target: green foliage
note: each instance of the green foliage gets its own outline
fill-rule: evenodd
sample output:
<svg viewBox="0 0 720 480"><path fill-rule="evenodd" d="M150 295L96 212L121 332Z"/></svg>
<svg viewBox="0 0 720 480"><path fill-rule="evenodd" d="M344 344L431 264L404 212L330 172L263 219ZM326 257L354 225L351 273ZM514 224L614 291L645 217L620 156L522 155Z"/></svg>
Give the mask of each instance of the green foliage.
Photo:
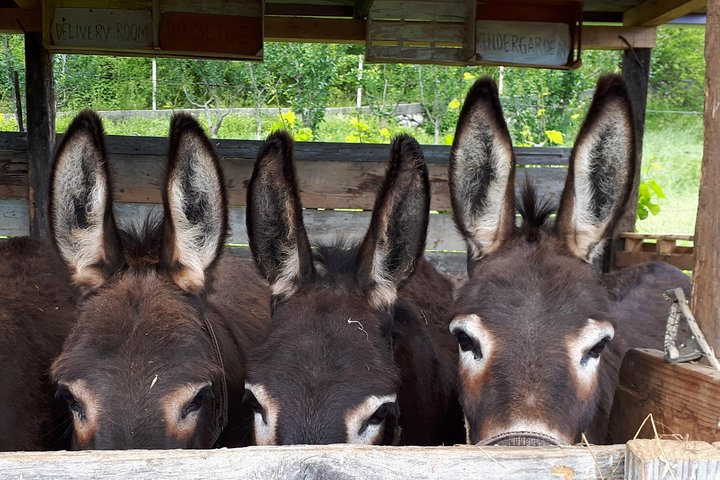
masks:
<svg viewBox="0 0 720 480"><path fill-rule="evenodd" d="M654 179L649 176L650 171L661 169L659 165L651 163L642 176L638 191L638 197L637 218L641 220L647 219L650 214L659 215L661 208L657 200L665 199L665 194L663 189Z"/></svg>
<svg viewBox="0 0 720 480"><path fill-rule="evenodd" d="M665 25L657 28L657 46L652 53L652 67L650 72L649 89L649 108L663 110L702 111L704 98L704 77L705 71L704 44L705 28L696 26Z"/></svg>

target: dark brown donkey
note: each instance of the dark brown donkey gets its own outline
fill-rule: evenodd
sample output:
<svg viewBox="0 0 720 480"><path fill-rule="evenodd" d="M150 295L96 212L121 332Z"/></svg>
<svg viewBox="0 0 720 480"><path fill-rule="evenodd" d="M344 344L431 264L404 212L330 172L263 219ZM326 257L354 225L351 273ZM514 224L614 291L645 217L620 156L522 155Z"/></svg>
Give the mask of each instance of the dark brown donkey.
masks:
<svg viewBox="0 0 720 480"><path fill-rule="evenodd" d="M454 391L455 343L444 322L452 295L451 284L423 259L430 200L428 176L420 146L408 136L395 139L384 183L378 195L367 234L359 245L321 246L313 253L305 231L293 157L293 142L284 132L271 135L258 157L248 191L248 230L253 257L268 280L273 294L271 323L267 337L248 365L246 402L255 409L255 438L259 444L397 443L412 444L452 443L462 438L462 418Z"/></svg>
<svg viewBox="0 0 720 480"><path fill-rule="evenodd" d="M59 353L74 320L74 309L77 292L71 285L65 266L57 256L52 246L25 237L0 242L0 451L58 449L68 447L62 440L69 419L63 410L57 410L53 401L54 388L48 372L51 362Z"/></svg>
<svg viewBox="0 0 720 480"><path fill-rule="evenodd" d="M78 319L51 371L59 387L58 395L66 400L74 420L73 447L87 449L165 448L207 448L216 445L240 445L250 443L251 411L243 409L245 353L257 340L269 312L269 295L255 272L232 266L232 258L215 266L227 229L226 197L218 156L199 125L190 116L176 115L172 120L166 182L163 188L164 217L157 221L148 220L140 231L118 229L113 217L111 179L100 121L93 112L83 112L74 120L57 152L51 190L51 223L55 242L70 271L75 284L84 289L85 297L79 308ZM214 291L208 279L215 273Z"/></svg>
<svg viewBox="0 0 720 480"><path fill-rule="evenodd" d="M513 445L575 443L584 431L591 442L603 443L620 360L627 347L661 347L668 304L661 298L665 289L690 285L684 273L666 264L646 264L602 276L591 268L625 207L629 194L635 166L634 135L631 103L621 77L607 75L598 82L596 93L571 155L570 168L555 222L549 221L552 210L527 187L519 206L523 224L516 228L514 201L514 155L494 82L482 78L470 90L461 113L451 155L450 182L456 226L468 243L468 281L457 294L450 328L459 341L461 390L469 441Z"/></svg>

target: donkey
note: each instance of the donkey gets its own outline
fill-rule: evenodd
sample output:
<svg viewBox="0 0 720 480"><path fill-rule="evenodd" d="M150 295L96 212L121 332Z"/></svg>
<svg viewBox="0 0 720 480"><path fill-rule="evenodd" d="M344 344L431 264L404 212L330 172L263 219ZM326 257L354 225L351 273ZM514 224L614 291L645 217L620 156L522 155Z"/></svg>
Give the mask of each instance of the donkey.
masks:
<svg viewBox="0 0 720 480"><path fill-rule="evenodd" d="M75 303L78 293L70 283L65 267L50 245L22 236L0 243L0 335L0 433L0 451L63 449L68 446L63 441L63 430L69 419L53 400L53 386L47 371L51 362L60 352L64 341L73 324Z"/></svg>
<svg viewBox="0 0 720 480"><path fill-rule="evenodd" d="M450 328L459 343L460 395L466 421L468 443L516 445L571 444L580 440L582 432L594 443L605 442L609 414L622 355L630 347L661 347L668 304L661 298L665 289L689 286L689 280L680 270L663 263L645 264L602 276L592 266L602 252L603 240L611 234L628 200L635 167L635 138L631 103L624 83L618 75L600 78L593 100L571 155L570 167L554 223L549 220L553 210L546 201L538 200L529 185L518 203L522 226L516 227L514 200L514 154L495 85L490 79L479 79L469 92L460 115L450 160L449 175L455 224L468 246L468 281L457 291Z"/></svg>
<svg viewBox="0 0 720 480"><path fill-rule="evenodd" d="M243 270L231 258L216 266L228 225L225 187L217 153L197 122L188 115L175 115L171 121L167 176L163 188L164 217L147 220L142 228L119 229L113 217L111 180L101 122L95 114L87 110L75 118L56 154L51 187L51 224L54 241L71 274L73 281L84 293L75 324L51 370L61 398L65 400L73 418L72 446L77 449L179 448L208 448L217 445L243 445L251 443L252 412L243 405L246 351L258 342L269 314L269 291L250 264Z"/></svg>
<svg viewBox="0 0 720 480"><path fill-rule="evenodd" d="M257 157L248 192L247 226L252 253L259 269L269 282L272 295L272 315L266 339L248 361L246 401L254 410L254 431L257 444L430 444L451 443L462 439L462 417L455 393L455 342L444 325L452 296L452 284L423 259L430 202L429 181L422 151L415 140L403 135L393 141L386 177L376 199L368 231L360 244L320 246L313 253L305 230L293 156L293 142L284 131L271 135Z"/></svg>

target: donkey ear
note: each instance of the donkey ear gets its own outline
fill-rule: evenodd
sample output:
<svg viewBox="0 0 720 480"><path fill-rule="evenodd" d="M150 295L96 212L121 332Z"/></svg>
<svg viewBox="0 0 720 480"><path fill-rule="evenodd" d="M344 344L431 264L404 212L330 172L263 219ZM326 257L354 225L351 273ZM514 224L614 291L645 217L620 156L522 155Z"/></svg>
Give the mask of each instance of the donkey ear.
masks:
<svg viewBox="0 0 720 480"><path fill-rule="evenodd" d="M468 244L468 257L471 262L497 250L508 238L514 227L514 158L511 139L505 122L495 82L487 77L477 81L468 93L458 121L454 142L451 150L449 171L450 189L455 223L457 228Z"/></svg>
<svg viewBox="0 0 720 480"><path fill-rule="evenodd" d="M382 309L394 305L399 285L413 273L416 263L424 250L429 218L430 194L428 174L421 148L415 139L402 134L393 141L390 158L383 185L376 199L369 228L361 246L359 259L360 271L369 282L369 295L371 303L377 308Z"/></svg>
<svg viewBox="0 0 720 480"><path fill-rule="evenodd" d="M226 191L219 157L199 124L190 115L180 114L174 116L171 122L166 184L163 189L164 219L162 254L162 263L168 270L174 282L183 290L190 293L198 293L206 287L206 272L219 255L228 229Z"/></svg>
<svg viewBox="0 0 720 480"><path fill-rule="evenodd" d="M250 246L256 263L270 284L272 295L282 300L292 295L302 283L313 277L315 273L312 253L304 225L302 210L297 184L293 150L293 141L287 133L280 131L272 134L267 140L258 155L248 189L247 198L247 216L246 220Z"/></svg>
<svg viewBox="0 0 720 480"><path fill-rule="evenodd" d="M102 124L95 112L87 110L77 115L71 124L56 154L51 182L50 203L50 221L53 239L61 256L69 267L74 283L83 288L93 290L103 285L111 275L122 267L122 248L112 209L112 191Z"/></svg>
<svg viewBox="0 0 720 480"><path fill-rule="evenodd" d="M623 211L630 193L635 169L635 136L631 101L624 82L620 76L610 75L601 78L598 82L595 94L586 119L580 131L571 156L569 172L561 198L556 224L560 234L570 251L577 256L589 262L601 251L602 241L609 235Z"/></svg>

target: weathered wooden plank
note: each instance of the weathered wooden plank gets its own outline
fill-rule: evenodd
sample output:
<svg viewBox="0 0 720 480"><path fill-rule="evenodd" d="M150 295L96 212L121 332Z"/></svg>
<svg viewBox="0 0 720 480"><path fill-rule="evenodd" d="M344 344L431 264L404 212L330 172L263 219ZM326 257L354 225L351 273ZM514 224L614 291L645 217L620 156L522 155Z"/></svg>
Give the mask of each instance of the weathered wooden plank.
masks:
<svg viewBox="0 0 720 480"><path fill-rule="evenodd" d="M360 19L330 18L284 16L265 16L265 41L290 42L321 42L344 43L364 43L366 22Z"/></svg>
<svg viewBox="0 0 720 480"><path fill-rule="evenodd" d="M614 267L624 268L646 262L655 261L660 261L668 263L683 270L692 270L694 266L694 257L693 253L666 253L639 251L635 252L617 251L615 254Z"/></svg>
<svg viewBox="0 0 720 480"><path fill-rule="evenodd" d="M389 146L385 144L358 144L323 142L295 142L295 156L298 161L337 161L376 162L385 160L389 154ZM164 156L167 152L168 146L167 137L157 137L117 136L111 135L106 139L107 149L109 154ZM546 147L515 147L514 151L518 165L556 165L567 166L570 153L570 148ZM254 160L263 142L252 140L237 140L213 139L218 152L225 157L240 158ZM4 152L26 152L26 134L17 132L0 132L0 162ZM429 164L436 163L448 165L450 146L442 145L422 145L425 161ZM63 138L61 134L56 136L58 142Z"/></svg>
<svg viewBox="0 0 720 480"><path fill-rule="evenodd" d="M500 447L482 448L471 446L439 447L382 447L339 445L324 446L250 447L239 449L145 451L28 452L24 453L0 452L0 470L5 478L52 478L56 479L115 478L200 478L369 479L388 479L393 478L475 480L479 478L527 479L590 478L623 479L625 446L567 447L540 448Z"/></svg>
<svg viewBox="0 0 720 480"><path fill-rule="evenodd" d="M631 349L626 354L620 370L620 382L617 388L611 414L609 428L609 442L620 443L633 438L648 414L652 414L659 434L677 434L694 440L711 441L720 441L720 373L707 366L687 363L681 364L671 364L664 361L662 352L650 349ZM640 438L652 438L654 433L648 421L640 432Z"/></svg>
<svg viewBox="0 0 720 480"><path fill-rule="evenodd" d="M368 24L368 38L373 42L381 41L404 42L421 42L425 44L436 43L441 43L462 45L465 40L465 25L461 23L412 22L402 21L388 21L374 20Z"/></svg>
<svg viewBox="0 0 720 480"><path fill-rule="evenodd" d="M720 0L708 0L707 5L707 17L705 55L706 59L705 113L704 122L704 143L702 169L695 237L695 266L691 308L701 327L707 340L716 352L720 352L720 264L720 250L717 245L720 234L720 190L716 187L720 176Z"/></svg>
<svg viewBox="0 0 720 480"><path fill-rule="evenodd" d="M40 32L42 28L41 8L28 9L22 8L0 8L0 33L16 34L20 34L24 32Z"/></svg>
<svg viewBox="0 0 720 480"><path fill-rule="evenodd" d="M653 440L636 440L628 442L625 462L625 480L674 480L678 479L713 480L720 478L720 450L706 442L698 441Z"/></svg>
<svg viewBox="0 0 720 480"><path fill-rule="evenodd" d="M386 164L382 162L326 161L307 161L299 157L297 164L301 195L304 206L308 208L348 208L371 209L374 203L375 195L384 177ZM161 203L160 181L162 181L165 159L159 156L110 154L110 166L115 174L115 198L120 202L147 203ZM235 205L244 205L246 200L246 187L252 172L253 159L227 157L222 161L228 188L230 204ZM28 183L21 173L21 155L0 154L0 198L25 198L24 186ZM557 199L561 190L567 170L563 168L540 167L523 169L517 176L517 187L521 187L526 175L537 187L538 191ZM428 166L431 184L433 210L449 211L451 207L446 165L433 163Z"/></svg>
<svg viewBox="0 0 720 480"><path fill-rule="evenodd" d="M374 20L379 19L402 19L429 20L449 22L463 22L470 13L467 2L463 0L447 0L440 2L432 0L375 0L370 10L369 17Z"/></svg>
<svg viewBox="0 0 720 480"><path fill-rule="evenodd" d="M345 211L304 209L304 218L310 241L328 244L341 240L361 240L367 229L372 214L368 211ZM466 245L456 231L450 214L431 214L426 245L426 250L465 251ZM11 199L9 200L0 200L0 236L17 236L28 235L28 218L27 199ZM115 203L116 220L125 223L141 222L150 215L162 215L163 210L162 205L143 203ZM236 207L229 210L230 233L226 241L231 244L248 244L248 238L245 225L246 219L246 211L244 207Z"/></svg>
<svg viewBox="0 0 720 480"><path fill-rule="evenodd" d="M706 5L706 0L646 0L623 13L623 24L627 26L634 26L638 25L647 26L657 26L701 9Z"/></svg>
<svg viewBox="0 0 720 480"><path fill-rule="evenodd" d="M52 168L52 154L55 143L55 106L52 59L48 51L44 48L41 33L32 32L25 35L26 95L27 125L27 157L28 167L27 171L28 195L30 210L30 236L35 239L44 240L49 239L48 207L49 203L49 191Z"/></svg>
<svg viewBox="0 0 720 480"><path fill-rule="evenodd" d="M465 65L470 59L467 55L464 48L416 47L389 46L369 44L366 47L366 61L369 63L413 63L424 64L428 63L442 65Z"/></svg>
<svg viewBox="0 0 720 480"><path fill-rule="evenodd" d="M628 44L633 48L654 48L656 45L656 29L653 27L630 27L595 25L584 25L582 28L582 48L585 50L624 50L628 48Z"/></svg>
<svg viewBox="0 0 720 480"><path fill-rule="evenodd" d="M679 234L662 234L644 233L628 232L624 232L620 234L619 233L618 238L623 239L647 239L670 240L676 241L678 240L689 241L693 241L694 237L693 235Z"/></svg>

